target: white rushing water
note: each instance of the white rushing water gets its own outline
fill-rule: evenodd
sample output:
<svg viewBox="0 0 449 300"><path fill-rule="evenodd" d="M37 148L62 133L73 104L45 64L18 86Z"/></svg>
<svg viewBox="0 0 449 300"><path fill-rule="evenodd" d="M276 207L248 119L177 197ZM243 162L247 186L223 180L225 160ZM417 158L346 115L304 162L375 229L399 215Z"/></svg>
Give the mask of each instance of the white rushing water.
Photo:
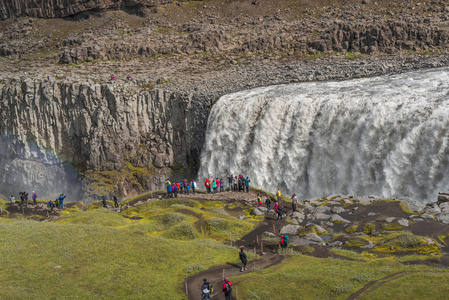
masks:
<svg viewBox="0 0 449 300"><path fill-rule="evenodd" d="M397 75L338 82L316 82L264 87L223 96L213 107L209 119L204 150L202 155L199 179L216 177L223 178L227 174L242 174L251 178L251 185L273 192L279 187L285 194L297 193L301 198L318 197L338 193L352 193L357 196L375 194L386 198L406 196L422 201L436 201L438 192L449 188L449 68L413 72Z"/></svg>

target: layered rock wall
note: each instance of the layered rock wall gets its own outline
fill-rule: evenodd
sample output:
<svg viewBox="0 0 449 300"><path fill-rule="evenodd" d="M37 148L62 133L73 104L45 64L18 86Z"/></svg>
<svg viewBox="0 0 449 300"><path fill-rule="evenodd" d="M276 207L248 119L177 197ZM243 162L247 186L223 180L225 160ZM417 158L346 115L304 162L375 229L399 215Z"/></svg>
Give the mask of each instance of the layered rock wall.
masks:
<svg viewBox="0 0 449 300"><path fill-rule="evenodd" d="M127 194L153 188L159 188L169 170L168 166L184 166L197 164L205 133L199 129L207 123L207 109L210 101L193 101L192 96L178 94L161 90L147 90L136 84L112 84L35 82L26 79L12 81L3 86L0 92L0 104L1 118L0 123L1 141L0 161L3 171L0 180L2 190L13 192L22 188L30 189L38 189L45 194L66 191L73 186L79 189L79 184L83 177L79 175L85 171L104 172L112 178L114 190ZM119 176L125 169L130 174L137 169L147 169L150 165L152 169L146 176L138 176L131 180Z"/></svg>
<svg viewBox="0 0 449 300"><path fill-rule="evenodd" d="M0 19L5 20L10 18L21 17L52 18L68 17L80 13L93 10L125 8L130 7L150 7L162 4L173 2L173 0L91 0L87 1L83 0L0 0Z"/></svg>

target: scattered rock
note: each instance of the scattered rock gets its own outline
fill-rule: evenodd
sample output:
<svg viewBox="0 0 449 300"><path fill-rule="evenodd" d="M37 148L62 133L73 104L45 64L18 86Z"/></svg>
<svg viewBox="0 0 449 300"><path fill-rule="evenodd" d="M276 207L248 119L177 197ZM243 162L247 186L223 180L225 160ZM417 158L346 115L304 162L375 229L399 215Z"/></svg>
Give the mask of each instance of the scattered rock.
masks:
<svg viewBox="0 0 449 300"><path fill-rule="evenodd" d="M255 208L252 212L253 215L260 216L265 214L265 212L260 208Z"/></svg>
<svg viewBox="0 0 449 300"><path fill-rule="evenodd" d="M398 224L402 226L407 227L409 226L409 221L406 219L402 219L404 218L398 220Z"/></svg>
<svg viewBox="0 0 449 300"><path fill-rule="evenodd" d="M298 231L300 228L300 226L296 225L286 225L281 228L280 233L281 234L296 235Z"/></svg>
<svg viewBox="0 0 449 300"><path fill-rule="evenodd" d="M373 212L369 212L368 215L369 216L374 216L377 214Z"/></svg>
<svg viewBox="0 0 449 300"><path fill-rule="evenodd" d="M389 217L384 220L388 223L389 223L393 222L395 219L395 217Z"/></svg>
<svg viewBox="0 0 449 300"><path fill-rule="evenodd" d="M330 222L337 223L351 223L350 221L343 218L339 215L335 214L333 214L330 220Z"/></svg>

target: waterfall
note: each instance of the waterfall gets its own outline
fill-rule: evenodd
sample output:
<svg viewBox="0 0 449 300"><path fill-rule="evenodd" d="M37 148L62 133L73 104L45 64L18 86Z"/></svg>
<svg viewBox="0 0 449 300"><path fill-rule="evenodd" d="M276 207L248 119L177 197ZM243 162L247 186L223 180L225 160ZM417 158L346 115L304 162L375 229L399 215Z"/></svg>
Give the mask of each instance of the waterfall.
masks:
<svg viewBox="0 0 449 300"><path fill-rule="evenodd" d="M336 82L316 82L264 87L223 96L213 107L209 119L199 174L199 180L215 177L223 178L227 174L250 176L252 185L274 193L278 187L286 194L296 193L302 198L319 197L335 193L361 195L375 194L385 198L406 196L423 201L435 201L439 190L448 190L449 184L449 68L411 72L403 74Z"/></svg>

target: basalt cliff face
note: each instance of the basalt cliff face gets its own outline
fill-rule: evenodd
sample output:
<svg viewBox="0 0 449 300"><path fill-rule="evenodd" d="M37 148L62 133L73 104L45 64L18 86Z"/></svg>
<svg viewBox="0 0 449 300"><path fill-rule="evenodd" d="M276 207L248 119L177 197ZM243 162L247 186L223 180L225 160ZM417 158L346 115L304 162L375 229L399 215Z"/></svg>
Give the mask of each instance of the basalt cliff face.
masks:
<svg viewBox="0 0 449 300"><path fill-rule="evenodd" d="M154 7L161 4L165 4L173 2L173 0L96 0L92 1L78 0L52 0L48 1L38 0L2 0L0 3L0 19L4 20L17 17L55 18L67 17L88 11L107 9L118 9L135 8ZM184 2L182 0L177 2Z"/></svg>
<svg viewBox="0 0 449 300"><path fill-rule="evenodd" d="M141 87L131 84L109 84L105 85L85 83L16 81L13 80L1 89L0 96L1 122L0 164L4 167L0 180L2 190L14 192L23 188L29 190L38 189L41 194L49 195L56 192L70 191L80 196L82 192L92 196L102 194L112 190L119 194L128 195L158 187L169 173L168 166L196 164L204 137L201 128L206 122L207 112L210 102L198 100L193 101L191 96L159 90L146 91ZM90 188L81 190L82 181Z"/></svg>

